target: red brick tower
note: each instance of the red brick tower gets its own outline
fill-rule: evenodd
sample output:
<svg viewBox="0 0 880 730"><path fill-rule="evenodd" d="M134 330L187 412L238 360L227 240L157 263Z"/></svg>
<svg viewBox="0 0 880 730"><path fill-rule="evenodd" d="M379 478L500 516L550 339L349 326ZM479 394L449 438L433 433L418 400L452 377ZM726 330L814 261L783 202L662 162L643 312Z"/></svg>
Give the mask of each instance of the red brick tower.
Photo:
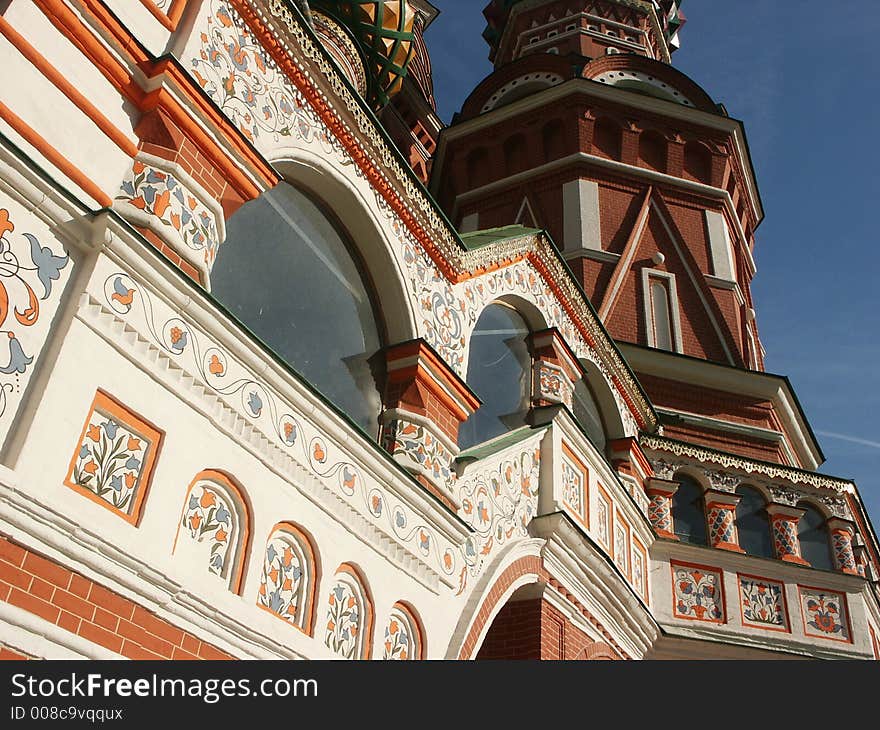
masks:
<svg viewBox="0 0 880 730"><path fill-rule="evenodd" d="M547 229L573 270L608 329L617 340L664 419L667 436L813 470L823 459L786 380L765 374L750 287L754 273L754 231L764 216L742 125L669 62L683 21L678 0L492 0L485 11L493 72L472 92L450 128L443 131L434 164L432 190L462 232L512 225Z"/></svg>

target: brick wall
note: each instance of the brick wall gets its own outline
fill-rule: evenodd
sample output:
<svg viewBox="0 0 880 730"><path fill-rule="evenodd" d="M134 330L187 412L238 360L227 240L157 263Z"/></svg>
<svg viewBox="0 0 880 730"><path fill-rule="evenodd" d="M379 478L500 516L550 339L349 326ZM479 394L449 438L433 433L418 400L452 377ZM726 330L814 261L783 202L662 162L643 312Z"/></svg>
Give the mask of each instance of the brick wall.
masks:
<svg viewBox="0 0 880 730"><path fill-rule="evenodd" d="M168 622L128 599L55 562L27 549L6 537L0 535L0 600L18 607L89 641L131 659L229 659L234 658ZM25 658L12 651L0 648L0 659Z"/></svg>

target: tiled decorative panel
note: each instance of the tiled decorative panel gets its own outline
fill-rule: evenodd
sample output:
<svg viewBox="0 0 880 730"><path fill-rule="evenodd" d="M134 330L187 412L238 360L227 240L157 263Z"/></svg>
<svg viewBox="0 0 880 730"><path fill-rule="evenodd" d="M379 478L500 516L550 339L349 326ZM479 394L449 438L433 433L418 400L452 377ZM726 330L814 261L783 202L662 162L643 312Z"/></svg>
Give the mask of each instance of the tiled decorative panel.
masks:
<svg viewBox="0 0 880 730"><path fill-rule="evenodd" d="M65 484L121 516L132 524L137 524L162 438L161 432L105 393L98 391L94 398L66 477Z"/></svg>
<svg viewBox="0 0 880 730"><path fill-rule="evenodd" d="M625 521L619 511L615 517L613 532L614 532L614 561L623 573L630 578L630 527Z"/></svg>
<svg viewBox="0 0 880 730"><path fill-rule="evenodd" d="M572 512L585 526L588 521L588 481L589 477L587 469L576 459L570 450L564 444L561 461L562 481L562 497L564 506Z"/></svg>
<svg viewBox="0 0 880 730"><path fill-rule="evenodd" d="M601 486L598 486L596 497L596 511L595 520L593 526L598 541L605 547L610 550L611 546L611 533L612 525L613 505L610 498Z"/></svg>
<svg viewBox="0 0 880 730"><path fill-rule="evenodd" d="M851 642L851 634L846 596L840 593L819 588L808 587L798 586L804 629L804 633L808 636L847 642Z"/></svg>
<svg viewBox="0 0 880 730"><path fill-rule="evenodd" d="M293 529L282 525L273 532L266 547L257 604L302 630L309 631L314 585L314 564L310 544Z"/></svg>
<svg viewBox="0 0 880 730"><path fill-rule="evenodd" d="M744 626L779 631L789 631L788 613L786 603L784 584L766 579L747 575L739 574L738 579L742 622Z"/></svg>
<svg viewBox="0 0 880 730"><path fill-rule="evenodd" d="M644 547L635 536L632 540L631 577L632 585L638 594L648 601L647 553Z"/></svg>
<svg viewBox="0 0 880 730"><path fill-rule="evenodd" d="M714 623L726 623L726 616L723 583L723 572L718 569L697 565L672 562L673 590L673 614L675 618Z"/></svg>

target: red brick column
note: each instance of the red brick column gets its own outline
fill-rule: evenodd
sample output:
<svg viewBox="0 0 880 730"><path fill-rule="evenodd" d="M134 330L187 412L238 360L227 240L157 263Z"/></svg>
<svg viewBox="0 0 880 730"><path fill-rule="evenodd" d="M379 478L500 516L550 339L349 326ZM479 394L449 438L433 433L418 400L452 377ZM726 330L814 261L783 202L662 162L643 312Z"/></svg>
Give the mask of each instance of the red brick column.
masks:
<svg viewBox="0 0 880 730"><path fill-rule="evenodd" d="M855 525L850 521L838 518L832 518L827 521L831 541L832 551L836 568L845 573L859 576L859 572L853 547L853 539L855 532Z"/></svg>
<svg viewBox="0 0 880 730"><path fill-rule="evenodd" d="M678 482L652 477L647 480L645 490L650 500L648 515L652 525L658 536L669 539L678 540L678 538L674 533L674 525L672 511L672 500L679 487Z"/></svg>
<svg viewBox="0 0 880 730"><path fill-rule="evenodd" d="M736 508L740 500L740 495L714 490L708 490L705 494L708 534L710 546L735 552L745 552L738 544L738 536L736 524Z"/></svg>
<svg viewBox="0 0 880 730"><path fill-rule="evenodd" d="M533 374L532 403L537 407L549 405L564 404L571 408L574 384L583 377L584 371L576 356L564 341L556 328L551 328L531 334L528 343L533 360Z"/></svg>
<svg viewBox="0 0 880 730"><path fill-rule="evenodd" d="M458 453L457 440L459 426L479 407L480 401L464 382L424 340L413 340L390 348L386 351L387 375L382 428L382 443L385 448L430 491L450 506L457 508L451 496L452 461Z"/></svg>
<svg viewBox="0 0 880 730"><path fill-rule="evenodd" d="M800 517L804 514L804 510L785 505L775 504L769 504L767 509L771 522L775 552L778 559L800 565L809 565L808 561L804 560L801 556L798 532L798 524Z"/></svg>

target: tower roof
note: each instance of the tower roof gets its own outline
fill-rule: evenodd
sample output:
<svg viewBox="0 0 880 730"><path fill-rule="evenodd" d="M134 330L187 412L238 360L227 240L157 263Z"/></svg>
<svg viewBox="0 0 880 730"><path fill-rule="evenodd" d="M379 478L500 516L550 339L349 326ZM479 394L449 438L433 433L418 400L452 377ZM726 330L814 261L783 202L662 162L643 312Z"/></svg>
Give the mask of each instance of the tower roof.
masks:
<svg viewBox="0 0 880 730"><path fill-rule="evenodd" d="M673 51L680 47L679 32L686 19L680 8L683 0L605 0L610 3L654 9L670 51ZM494 56L508 19L513 8L528 0L490 0L489 4L483 11L487 21L487 25L483 33L484 38L491 48L490 57Z"/></svg>

